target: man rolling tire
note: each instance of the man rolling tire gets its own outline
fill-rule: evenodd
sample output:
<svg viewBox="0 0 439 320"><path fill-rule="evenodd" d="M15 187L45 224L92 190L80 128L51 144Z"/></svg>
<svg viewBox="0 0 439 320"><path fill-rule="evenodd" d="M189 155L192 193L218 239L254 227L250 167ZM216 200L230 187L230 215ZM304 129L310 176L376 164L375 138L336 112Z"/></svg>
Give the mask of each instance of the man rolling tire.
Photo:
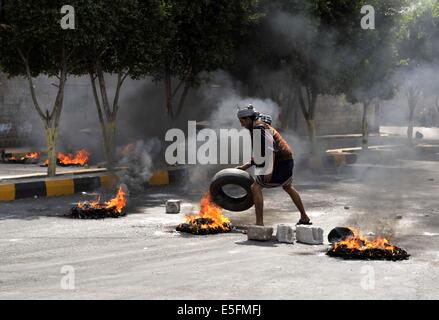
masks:
<svg viewBox="0 0 439 320"><path fill-rule="evenodd" d="M290 147L277 130L267 123L259 120L259 114L251 104L245 108L238 110L238 117L242 127L248 128L253 141L255 134L255 130L260 130L260 134L262 148L264 151L267 141L271 141L272 149L268 149L268 152L272 152L272 156L271 167L267 173L263 175L257 175L254 183L252 184L251 189L255 206L256 218L256 225L263 225L263 197L262 188L268 188L281 187L287 192L300 213L300 218L297 224L312 224L306 212L299 194L292 185L294 163L292 151ZM244 171L255 165L258 167L264 166L261 164L257 164L253 161L236 168Z"/></svg>

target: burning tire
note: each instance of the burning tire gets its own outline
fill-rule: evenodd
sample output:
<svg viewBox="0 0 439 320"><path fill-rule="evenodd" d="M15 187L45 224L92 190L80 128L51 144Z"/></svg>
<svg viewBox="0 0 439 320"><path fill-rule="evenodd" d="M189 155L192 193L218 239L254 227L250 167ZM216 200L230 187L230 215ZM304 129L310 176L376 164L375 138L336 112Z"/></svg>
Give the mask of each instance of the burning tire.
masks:
<svg viewBox="0 0 439 320"><path fill-rule="evenodd" d="M344 227L335 227L337 228L332 229L330 233L328 235L328 241L333 244L334 243L338 242L347 238L348 237L353 236L354 234L351 230L351 229Z"/></svg>
<svg viewBox="0 0 439 320"><path fill-rule="evenodd" d="M342 228L338 227L331 231L332 235L328 237L330 242L332 240L337 241L332 244L332 247L328 250L327 255L338 258L356 260L381 260L397 261L409 259L410 255L403 249L393 245L385 238L378 236L372 239L362 235L358 229L354 228Z"/></svg>
<svg viewBox="0 0 439 320"><path fill-rule="evenodd" d="M78 219L95 219L114 218L118 218L127 214L124 210L126 206L126 200L127 190L125 185L121 185L117 194L115 198L103 203L100 202L100 196L94 201L87 201L78 203L72 208L67 216Z"/></svg>
<svg viewBox="0 0 439 320"><path fill-rule="evenodd" d="M210 193L213 201L222 208L231 211L244 211L252 207L254 203L251 190L251 186L254 182L253 177L248 172L238 169L230 168L219 171L213 178L210 187ZM245 194L244 195L234 196L226 193L223 188L227 185L237 186L244 190Z"/></svg>

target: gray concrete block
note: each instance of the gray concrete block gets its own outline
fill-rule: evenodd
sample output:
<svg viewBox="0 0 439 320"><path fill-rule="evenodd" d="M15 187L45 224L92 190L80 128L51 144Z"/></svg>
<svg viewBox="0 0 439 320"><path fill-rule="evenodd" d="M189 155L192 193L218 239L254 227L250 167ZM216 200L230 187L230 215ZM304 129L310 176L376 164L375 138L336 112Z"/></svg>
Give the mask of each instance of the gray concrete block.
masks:
<svg viewBox="0 0 439 320"><path fill-rule="evenodd" d="M166 213L176 214L180 212L180 208L181 200L169 200L167 201L166 202Z"/></svg>
<svg viewBox="0 0 439 320"><path fill-rule="evenodd" d="M323 244L323 229L318 227L307 225L298 225L296 228L296 236L297 242L299 242L307 244Z"/></svg>
<svg viewBox="0 0 439 320"><path fill-rule="evenodd" d="M248 227L247 232L248 240L268 241L271 240L273 232L273 228L271 227L253 225Z"/></svg>
<svg viewBox="0 0 439 320"><path fill-rule="evenodd" d="M285 243L289 243L293 244L295 239L293 229L291 226L284 224L279 224L277 227L276 238L278 242Z"/></svg>

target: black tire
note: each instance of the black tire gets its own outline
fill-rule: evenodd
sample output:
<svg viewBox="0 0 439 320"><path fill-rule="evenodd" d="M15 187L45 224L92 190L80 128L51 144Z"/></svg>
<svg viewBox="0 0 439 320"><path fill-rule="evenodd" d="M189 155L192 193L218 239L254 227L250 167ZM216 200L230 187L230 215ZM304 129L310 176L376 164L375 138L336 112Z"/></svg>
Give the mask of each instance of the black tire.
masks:
<svg viewBox="0 0 439 320"><path fill-rule="evenodd" d="M252 207L254 203L251 190L251 186L254 182L253 177L247 172L239 169L229 168L220 171L214 176L210 185L210 193L213 201L222 208L231 211L244 211ZM226 185L238 185L246 191L246 195L241 197L232 197L226 194L222 188Z"/></svg>
<svg viewBox="0 0 439 320"><path fill-rule="evenodd" d="M328 241L331 243L335 243L343 240L347 238L347 237L354 236L354 234L349 228L343 227L337 227L333 229L332 229L328 235Z"/></svg>

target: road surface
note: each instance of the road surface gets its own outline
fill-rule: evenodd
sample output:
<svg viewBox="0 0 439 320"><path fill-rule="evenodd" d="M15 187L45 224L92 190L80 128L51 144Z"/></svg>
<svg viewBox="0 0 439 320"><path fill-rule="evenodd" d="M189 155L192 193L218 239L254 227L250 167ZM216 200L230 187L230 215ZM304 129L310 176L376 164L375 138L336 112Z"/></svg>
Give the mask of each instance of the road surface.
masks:
<svg viewBox="0 0 439 320"><path fill-rule="evenodd" d="M412 255L409 260L400 262L374 261L345 261L325 256L328 244L313 246L297 243L292 245L273 242L262 243L250 241L239 231L226 234L207 236L183 235L175 231L175 226L183 220L185 213L195 212L204 187L184 187L150 188L143 195L131 198L128 216L117 219L95 220L72 220L63 216L81 196L19 200L0 204L0 299L439 299L439 167L435 161L393 161L391 166L381 165L352 167L336 176L313 176L297 173L295 181L312 221L325 230L324 237L334 226L359 225L365 233L372 231L391 235L393 243L405 249ZM265 224L275 226L279 223L295 223L299 218L297 211L281 189L265 191ZM254 223L254 210L238 213L224 212L236 227ZM183 200L182 213L175 215L165 214L165 199L178 198Z"/></svg>

